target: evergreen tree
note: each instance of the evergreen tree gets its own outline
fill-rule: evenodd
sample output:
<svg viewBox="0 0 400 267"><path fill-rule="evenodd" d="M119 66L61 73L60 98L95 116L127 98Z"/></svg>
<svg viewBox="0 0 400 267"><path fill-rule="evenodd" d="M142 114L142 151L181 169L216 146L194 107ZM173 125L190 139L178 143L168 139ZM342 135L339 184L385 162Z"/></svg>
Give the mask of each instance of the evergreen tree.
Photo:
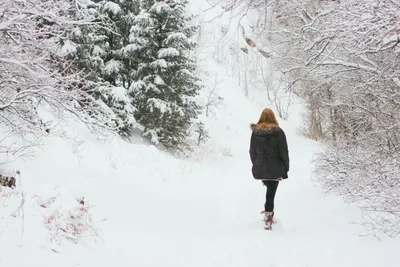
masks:
<svg viewBox="0 0 400 267"><path fill-rule="evenodd" d="M75 9L70 10L71 16L89 16L93 22L92 24L85 24L75 28L67 33L65 39L60 41L61 50L72 51L64 55L67 61L72 62L71 70L77 72L84 70L85 78L89 86L89 90L93 92L94 97L103 103L108 107L109 113L115 125L121 134L127 135L135 122L133 111L136 110L132 104L132 98L128 93L128 89L131 84L130 70L135 67L130 57L124 50L125 46L129 44L130 29L135 17L139 12L139 0L112 0L108 1L100 0L79 2L79 12ZM64 49L66 45L75 47L74 51L70 49Z"/></svg>
<svg viewBox="0 0 400 267"><path fill-rule="evenodd" d="M127 89L131 86L132 79L130 76L130 70L137 67L134 60L126 50L126 47L129 43L130 28L132 27L135 16L139 13L140 9L139 0L112 0L110 1L101 1L102 5L101 12L106 16L108 20L112 21L114 28L113 32L108 31L106 34L107 36L107 42L109 50L105 58L106 64L104 71L104 74L109 82L115 85L120 85Z"/></svg>
<svg viewBox="0 0 400 267"><path fill-rule="evenodd" d="M135 116L137 121L145 127L145 135L150 137L154 143L160 142L167 146L178 146L182 143L193 120L197 118L199 108L193 99L198 93L202 86L199 80L195 75L196 67L196 60L194 55L195 41L191 39L197 30L197 26L190 25L194 17L186 12L187 0L169 0L161 2L155 2L155 0L142 0L141 5L142 12L134 19L130 37L130 51L135 57L138 63L137 69L132 72L131 77L135 77L135 82L131 87L136 109Z"/></svg>

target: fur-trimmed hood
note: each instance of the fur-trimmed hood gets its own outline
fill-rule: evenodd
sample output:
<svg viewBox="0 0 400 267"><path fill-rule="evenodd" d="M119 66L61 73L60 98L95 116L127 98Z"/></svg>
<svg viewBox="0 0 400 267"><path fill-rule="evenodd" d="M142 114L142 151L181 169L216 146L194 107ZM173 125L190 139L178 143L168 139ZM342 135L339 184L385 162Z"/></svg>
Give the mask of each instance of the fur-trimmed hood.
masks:
<svg viewBox="0 0 400 267"><path fill-rule="evenodd" d="M250 128L255 135L261 136L271 134L280 130L280 128L279 126L274 124L270 124L264 123L259 125L252 123L250 124Z"/></svg>

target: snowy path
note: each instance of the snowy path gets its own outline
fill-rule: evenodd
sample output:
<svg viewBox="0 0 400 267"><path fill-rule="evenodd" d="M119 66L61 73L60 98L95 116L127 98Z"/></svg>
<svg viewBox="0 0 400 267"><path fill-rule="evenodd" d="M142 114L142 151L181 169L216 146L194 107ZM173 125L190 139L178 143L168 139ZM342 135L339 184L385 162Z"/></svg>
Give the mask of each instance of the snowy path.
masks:
<svg viewBox="0 0 400 267"><path fill-rule="evenodd" d="M249 175L249 162L245 134L238 137L237 155L203 169L193 169L188 180L181 187L147 188L125 185L116 198L106 200L110 207L109 219L118 223L106 230L108 238L107 246L114 249L118 247L127 255L131 254L132 266L299 266L374 266L381 264L387 254L395 255L394 246L391 250L370 238L361 238L356 235L356 228L348 223L356 217L349 216L350 210L343 205L338 198L324 196L318 188L312 186L309 177L311 151L308 142L289 131L288 136L291 146L292 166L290 178L281 184L278 192L276 210L278 222L272 232L263 231L259 213L263 206L264 196L264 188ZM308 223L302 223L301 218L305 219ZM133 196L128 201L127 196Z"/></svg>
<svg viewBox="0 0 400 267"><path fill-rule="evenodd" d="M227 157L206 165L195 164L174 181L174 177L160 184L143 182L143 179L153 180L158 177L148 177L136 180L125 173L118 178L117 193L111 198L96 199L96 203L108 217L109 223L105 230L106 247L125 255L132 266L191 266L226 267L261 266L336 266L395 266L393 261L385 255L396 255L395 247L398 242L391 246L389 240L385 245L371 237L361 237L356 234L363 229L350 223L359 216L357 209L346 207L339 197L328 196L312 184L310 178L312 166L310 161L316 144L297 135L294 121L281 123L287 134L291 159L290 178L282 182L278 189L275 211L278 222L272 232L264 232L259 211L263 208L265 188L251 177L248 150L250 131L248 127L249 114L256 114L260 109L249 101L239 104L250 111L243 116L243 110L225 114L230 129L219 137L231 146L232 157ZM229 106L234 106L240 97L236 97L230 93ZM160 162L154 161L155 166L164 164L160 158ZM237 124L229 124L229 116ZM389 263L382 265L386 258Z"/></svg>

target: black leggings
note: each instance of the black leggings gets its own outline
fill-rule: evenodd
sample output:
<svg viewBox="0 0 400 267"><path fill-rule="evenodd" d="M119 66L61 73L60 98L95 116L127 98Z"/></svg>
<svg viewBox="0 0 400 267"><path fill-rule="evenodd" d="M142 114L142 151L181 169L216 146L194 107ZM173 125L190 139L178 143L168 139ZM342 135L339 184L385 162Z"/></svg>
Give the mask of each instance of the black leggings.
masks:
<svg viewBox="0 0 400 267"><path fill-rule="evenodd" d="M265 211L266 212L270 212L274 211L274 202L275 196L279 183L280 182L274 181L263 181L264 185L266 185L267 189L266 192Z"/></svg>

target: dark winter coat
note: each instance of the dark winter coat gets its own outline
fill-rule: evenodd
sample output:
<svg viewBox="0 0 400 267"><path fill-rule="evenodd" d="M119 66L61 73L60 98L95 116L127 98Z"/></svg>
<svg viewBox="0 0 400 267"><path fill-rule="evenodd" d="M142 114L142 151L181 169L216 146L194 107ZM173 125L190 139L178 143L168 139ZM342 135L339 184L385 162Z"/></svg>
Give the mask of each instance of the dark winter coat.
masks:
<svg viewBox="0 0 400 267"><path fill-rule="evenodd" d="M279 126L275 126L263 128L259 126L251 124L252 132L250 148L250 155L253 166L252 169L253 177L256 179L276 179L281 177L284 179L288 178L289 164L289 159L287 142L285 134L283 130Z"/></svg>

